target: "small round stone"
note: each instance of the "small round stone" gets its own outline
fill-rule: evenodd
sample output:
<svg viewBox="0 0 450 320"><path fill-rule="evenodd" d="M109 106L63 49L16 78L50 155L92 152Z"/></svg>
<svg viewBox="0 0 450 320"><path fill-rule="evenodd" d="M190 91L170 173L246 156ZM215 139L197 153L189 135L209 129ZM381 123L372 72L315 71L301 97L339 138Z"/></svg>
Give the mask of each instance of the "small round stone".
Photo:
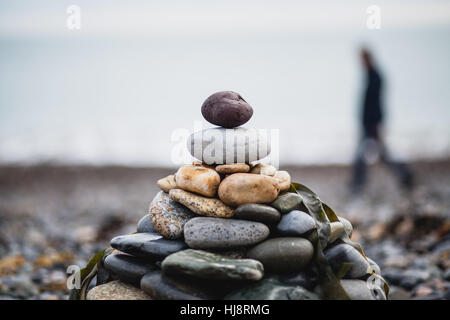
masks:
<svg viewBox="0 0 450 320"><path fill-rule="evenodd" d="M385 292L381 288L375 288L375 287L371 289L366 281L354 279L344 279L340 281L343 288L346 292L348 296L351 300L386 300Z"/></svg>
<svg viewBox="0 0 450 320"><path fill-rule="evenodd" d="M271 224L276 223L280 220L281 215L279 211L272 207L267 205L261 204L250 203L241 205L235 210L235 214L232 218L244 220L248 220L260 222L267 224Z"/></svg>
<svg viewBox="0 0 450 320"><path fill-rule="evenodd" d="M274 166L261 163L259 163L252 167L252 168L250 172L254 174L258 174L270 176L274 176L277 170L276 169Z"/></svg>
<svg viewBox="0 0 450 320"><path fill-rule="evenodd" d="M184 234L185 240L189 247L196 249L225 249L236 248L255 244L260 242L267 238L270 232L267 226L261 223L251 221L230 219L210 218L197 217L190 220L185 226Z"/></svg>
<svg viewBox="0 0 450 320"><path fill-rule="evenodd" d="M286 214L281 217L281 221L279 223L276 227L276 232L283 236L301 236L308 232L312 230L317 226L313 218L308 214L302 211L294 210Z"/></svg>
<svg viewBox="0 0 450 320"><path fill-rule="evenodd" d="M277 180L280 187L280 192L289 190L291 185L291 178L288 172L286 171L277 171L274 175L273 177Z"/></svg>
<svg viewBox="0 0 450 320"><path fill-rule="evenodd" d="M222 127L229 128L237 127L247 122L253 116L253 109L238 93L231 91L220 91L222 92L217 92L208 97L204 102L201 108L202 115L208 122Z"/></svg>
<svg viewBox="0 0 450 320"><path fill-rule="evenodd" d="M174 175L170 175L157 181L157 186L162 190L167 193L172 189L176 188L177 186L175 181L175 177Z"/></svg>

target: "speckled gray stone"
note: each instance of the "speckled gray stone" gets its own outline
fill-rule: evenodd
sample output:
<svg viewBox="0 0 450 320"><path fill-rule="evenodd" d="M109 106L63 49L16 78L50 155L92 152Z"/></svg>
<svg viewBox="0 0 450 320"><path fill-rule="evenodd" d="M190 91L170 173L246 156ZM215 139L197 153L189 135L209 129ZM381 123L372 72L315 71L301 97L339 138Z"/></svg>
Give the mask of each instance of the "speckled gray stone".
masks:
<svg viewBox="0 0 450 320"><path fill-rule="evenodd" d="M200 250L187 249L173 254L165 258L161 265L164 274L173 275L184 275L207 279L226 280L250 280L255 281L259 280L263 277L264 271L263 265L258 261L250 259L231 259L221 255L212 253L206 251Z"/></svg>
<svg viewBox="0 0 450 320"><path fill-rule="evenodd" d="M149 208L150 218L153 226L157 232L164 237L170 239L177 239L183 237L183 228L185 223L195 216L193 212L184 206L171 199L168 194L161 190L155 197L151 203Z"/></svg>
<svg viewBox="0 0 450 320"><path fill-rule="evenodd" d="M189 247L196 249L226 249L252 245L260 242L267 238L270 232L267 226L261 223L252 221L216 218L197 217L192 219L185 225L184 234L185 240Z"/></svg>

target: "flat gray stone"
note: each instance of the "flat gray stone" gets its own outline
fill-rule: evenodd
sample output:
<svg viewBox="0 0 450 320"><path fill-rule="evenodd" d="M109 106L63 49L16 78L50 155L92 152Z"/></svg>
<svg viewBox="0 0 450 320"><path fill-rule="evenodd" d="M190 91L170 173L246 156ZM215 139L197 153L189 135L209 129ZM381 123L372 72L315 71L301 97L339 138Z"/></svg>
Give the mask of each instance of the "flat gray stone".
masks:
<svg viewBox="0 0 450 320"><path fill-rule="evenodd" d="M163 260L162 267L164 274L173 275L186 275L205 279L228 280L247 280L256 281L261 279L264 273L263 265L258 261L250 259L231 259L221 255L199 250L188 249L170 255Z"/></svg>
<svg viewBox="0 0 450 320"><path fill-rule="evenodd" d="M256 129L249 129L242 127L231 129L221 128L213 128L205 129L199 132L195 132L188 137L187 144L187 148L193 157L209 165L216 164L249 163L266 157L271 152L270 141L267 136L262 134Z"/></svg>
<svg viewBox="0 0 450 320"><path fill-rule="evenodd" d="M104 268L111 273L116 276L123 282L130 283L136 286L139 286L140 281L143 276L147 273L153 270L157 269L155 265L148 261L141 258L136 257L125 254L112 254L107 256L104 262Z"/></svg>
<svg viewBox="0 0 450 320"><path fill-rule="evenodd" d="M185 226L184 233L185 240L189 247L196 249L228 249L252 245L260 242L267 238L270 232L267 226L261 223L251 221L230 219L216 218L199 217L191 219Z"/></svg>
<svg viewBox="0 0 450 320"><path fill-rule="evenodd" d="M171 254L184 249L188 246L182 241L164 239L161 235L154 233L138 233L134 234L118 236L112 239L110 243L112 247L120 251L136 256L155 260L162 259Z"/></svg>

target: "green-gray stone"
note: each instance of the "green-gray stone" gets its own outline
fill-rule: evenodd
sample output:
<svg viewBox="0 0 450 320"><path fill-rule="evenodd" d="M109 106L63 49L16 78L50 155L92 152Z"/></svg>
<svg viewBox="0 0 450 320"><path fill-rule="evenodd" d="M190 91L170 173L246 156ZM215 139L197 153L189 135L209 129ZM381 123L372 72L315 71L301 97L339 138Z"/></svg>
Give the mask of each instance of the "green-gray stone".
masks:
<svg viewBox="0 0 450 320"><path fill-rule="evenodd" d="M224 300L320 300L320 298L315 294L299 286L290 286L284 285L277 281L269 278L258 282L257 284L235 291L226 296Z"/></svg>
<svg viewBox="0 0 450 320"><path fill-rule="evenodd" d="M299 271L309 263L313 257L314 251L313 245L306 239L294 237L281 237L279 238L273 238L265 241L255 246L250 250L248 252L248 258L254 259L260 261L264 266L265 270L268 270L278 272L292 272Z"/></svg>
<svg viewBox="0 0 450 320"><path fill-rule="evenodd" d="M258 261L250 259L231 259L221 255L199 250L188 249L178 252L166 257L162 263L162 269L165 275L186 275L204 279L227 280L251 280L255 281L259 280L263 277L264 269L262 264Z"/></svg>
<svg viewBox="0 0 450 320"><path fill-rule="evenodd" d="M280 220L281 215L278 210L270 206L262 204L251 203L247 203L239 206L235 211L233 218L238 219L248 220L260 222L267 224L271 224L276 223Z"/></svg>
<svg viewBox="0 0 450 320"><path fill-rule="evenodd" d="M279 196L278 197L275 201L270 204L270 205L278 210L282 213L286 213L291 211L299 207L299 206L302 202L302 200L301 196L295 193L288 192Z"/></svg>

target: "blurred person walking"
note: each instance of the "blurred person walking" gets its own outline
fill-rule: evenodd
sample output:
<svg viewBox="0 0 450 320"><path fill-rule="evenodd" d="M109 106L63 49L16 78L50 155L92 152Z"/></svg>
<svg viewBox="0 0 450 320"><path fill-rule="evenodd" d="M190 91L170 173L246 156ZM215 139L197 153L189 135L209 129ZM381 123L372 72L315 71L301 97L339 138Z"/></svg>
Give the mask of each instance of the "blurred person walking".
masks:
<svg viewBox="0 0 450 320"><path fill-rule="evenodd" d="M356 152L353 168L353 176L351 182L351 191L354 193L360 192L363 188L367 179L367 163L374 163L378 158L395 174L401 186L407 189L412 188L413 176L411 170L403 163L394 161L390 156L382 139L380 129L384 118L382 102L382 97L383 81L374 63L371 53L366 49L362 49L360 54L363 66L366 76L366 85L363 94L361 113L361 128L362 132L360 142Z"/></svg>

